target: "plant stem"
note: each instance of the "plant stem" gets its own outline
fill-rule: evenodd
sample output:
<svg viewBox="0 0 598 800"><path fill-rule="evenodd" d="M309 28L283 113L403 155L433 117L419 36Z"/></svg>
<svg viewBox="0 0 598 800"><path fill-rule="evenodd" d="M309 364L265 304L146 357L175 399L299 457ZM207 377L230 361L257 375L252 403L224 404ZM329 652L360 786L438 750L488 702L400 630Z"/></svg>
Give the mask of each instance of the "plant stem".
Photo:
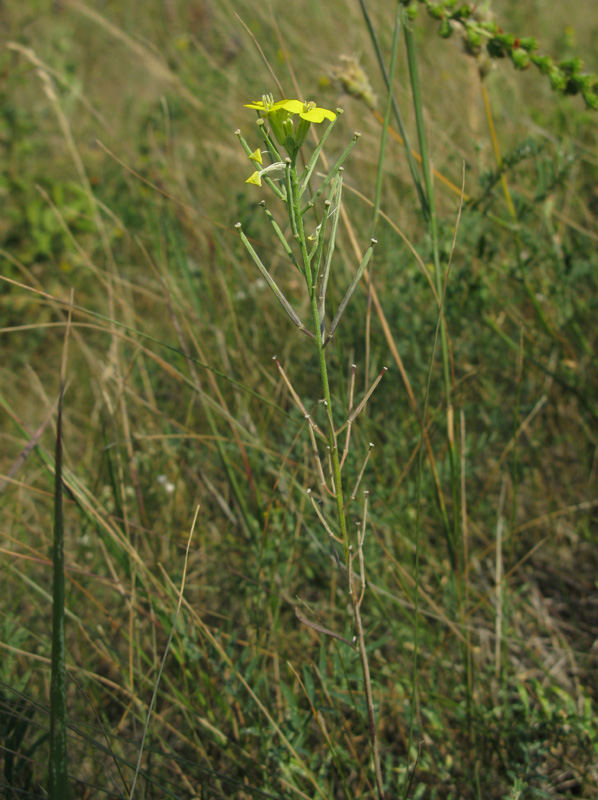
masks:
<svg viewBox="0 0 598 800"><path fill-rule="evenodd" d="M54 505L54 531L52 552L53 572L52 635L50 705L50 731L49 794L50 800L65 800L68 796L66 686L65 596L64 555L63 479L62 468L62 424L64 385L61 379L56 436Z"/></svg>
<svg viewBox="0 0 598 800"><path fill-rule="evenodd" d="M351 585L350 589L354 613L356 634L359 650L364 681L364 685L367 709L368 713L369 733L373 759L376 784L379 800L385 800L377 733L370 674L364 635L360 612L360 603Z"/></svg>
<svg viewBox="0 0 598 800"><path fill-rule="evenodd" d="M297 224L297 239L300 249L310 300L315 335L315 345L319 366L322 391L327 408L329 422L328 433L332 470L333 490L336 502L337 516L343 547L344 563L349 581L349 592L353 608L356 636L359 649L368 717L368 729L372 753L377 791L379 800L385 800L381 766L377 737L372 687L360 609L361 599L354 590L351 566L353 555L347 528L338 443L333 421L331 395L324 346L324 332L318 309L318 294L316 287L318 276L313 274L307 247L302 215L299 204L299 181L295 162L290 167L290 183L294 217Z"/></svg>
<svg viewBox="0 0 598 800"><path fill-rule="evenodd" d="M302 215L299 206L299 182L296 166L294 163L291 167L291 191L295 217L297 224L297 237L300 248L309 295L315 334L315 344L320 373L321 384L325 402L332 415L332 404L323 342L320 327L321 323L318 310L318 296L315 285L317 280L317 275L312 275L311 265L308 253ZM333 426L329 425L329 444L331 452L332 473L337 511L337 515L343 546L344 560L347 567L350 556L349 543L344 506L340 461L336 437Z"/></svg>

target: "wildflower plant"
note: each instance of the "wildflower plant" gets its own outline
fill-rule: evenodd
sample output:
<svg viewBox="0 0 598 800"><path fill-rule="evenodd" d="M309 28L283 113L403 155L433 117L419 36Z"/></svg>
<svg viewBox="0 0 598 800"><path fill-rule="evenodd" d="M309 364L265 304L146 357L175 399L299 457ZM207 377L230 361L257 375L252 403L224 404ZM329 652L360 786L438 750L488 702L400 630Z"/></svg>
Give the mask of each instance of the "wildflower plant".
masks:
<svg viewBox="0 0 598 800"><path fill-rule="evenodd" d="M361 520L355 534L348 532L347 509L356 496L373 444L369 446L354 486L347 493L343 484L343 470L349 450L352 424L363 409L385 372L384 368L359 402L354 404L356 366L352 365L348 408L342 423L338 426L333 405L326 359L326 347L332 338L372 256L376 241L372 239L332 320L327 322L326 301L342 199L343 164L359 137L357 132L316 188L312 189L312 179L324 145L342 112L317 107L315 103L291 99L275 102L271 94L245 106L258 112L257 124L263 145L253 150L237 129L236 134L250 161L257 168L245 182L270 189L288 217L287 235L264 202L260 203L293 269L301 274L309 303L310 319L304 322L278 285L243 231L240 222L235 226L248 253L289 318L312 343L318 363L325 424L320 427L308 411L276 356L274 360L282 379L306 421L321 493L334 500L335 520L329 519L309 488L308 493L314 509L332 549L334 563L341 573L350 598L355 634L352 642L309 620L297 610L297 619L321 633L340 639L359 653L368 715L368 725L378 797L384 798L373 698L361 613L366 584L363 548L366 530L368 492L364 490ZM328 123L303 167L300 155L312 125L319 125ZM314 217L315 225L306 224Z"/></svg>

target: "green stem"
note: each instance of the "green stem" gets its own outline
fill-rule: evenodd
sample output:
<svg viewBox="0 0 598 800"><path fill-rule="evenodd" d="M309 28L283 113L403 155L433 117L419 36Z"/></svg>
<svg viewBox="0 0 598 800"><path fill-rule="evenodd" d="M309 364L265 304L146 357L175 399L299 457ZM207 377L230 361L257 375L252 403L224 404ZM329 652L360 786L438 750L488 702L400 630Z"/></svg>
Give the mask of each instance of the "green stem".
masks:
<svg viewBox="0 0 598 800"><path fill-rule="evenodd" d="M387 101L381 135L378 166L372 223L371 236L374 237L381 204L381 198L384 173L384 162L393 101L393 85L395 73L401 23L400 14L400 5L397 5L395 20L395 24L391 54L389 73L387 84Z"/></svg>
<svg viewBox="0 0 598 800"><path fill-rule="evenodd" d="M368 726L377 791L379 800L385 800L380 755L378 746L373 696L365 639L360 611L361 600L357 598L353 585L352 568L353 551L348 535L341 472L341 465L332 412L332 405L327 367L324 349L324 326L319 313L319 294L317 290L318 274L312 272L303 223L303 216L299 207L300 195L299 179L294 161L290 168L290 180L291 200L297 225L296 237L300 248L310 300L314 329L316 331L315 344L320 373L321 383L328 419L328 437L332 470L333 490L336 502L338 522L342 541L344 562L350 584L349 589L354 614L355 628L360 655L368 717Z"/></svg>
<svg viewBox="0 0 598 800"><path fill-rule="evenodd" d="M318 295L316 289L317 275L313 275L307 247L302 215L300 210L299 201L300 196L298 175L295 162L290 167L290 175L291 195L295 218L297 222L297 238L300 249L310 300L310 304L314 327L316 333L315 344L319 367L321 383L325 402L332 415L332 405L323 340L320 331L320 319L318 309ZM344 505L339 455L335 432L333 426L329 424L329 432L328 436L331 453L332 470L337 511L337 516L342 540L345 565L348 569L350 556L349 543Z"/></svg>
<svg viewBox="0 0 598 800"><path fill-rule="evenodd" d="M49 772L49 800L64 800L68 797L67 746L65 610L64 540L63 493L62 457L62 421L64 386L61 381L56 436L54 506L54 531L52 552L53 570L52 637L50 703L50 749Z"/></svg>
<svg viewBox="0 0 598 800"><path fill-rule="evenodd" d="M438 298L443 296L443 277L440 263L438 239L438 232L433 179L423 115L423 106L414 35L404 10L403 24L415 114L429 215L428 226L432 243L436 289ZM459 487L457 458L454 435L451 374L447 331L444 317L441 313L440 333L444 383L447 411L447 437L450 467L453 508L453 525L447 527L447 544L454 575L459 575L461 571L458 543L459 531L459 502L458 491Z"/></svg>
<svg viewBox="0 0 598 800"><path fill-rule="evenodd" d="M414 184L419 198L423 213L427 216L427 203L416 164L409 143L409 138L397 103L391 91L391 80L386 68L380 46L368 11L364 0L359 0L362 11L381 71L387 90L392 98L392 105L395 118L402 138L405 144L405 153ZM400 0L397 4L397 10L401 4Z"/></svg>

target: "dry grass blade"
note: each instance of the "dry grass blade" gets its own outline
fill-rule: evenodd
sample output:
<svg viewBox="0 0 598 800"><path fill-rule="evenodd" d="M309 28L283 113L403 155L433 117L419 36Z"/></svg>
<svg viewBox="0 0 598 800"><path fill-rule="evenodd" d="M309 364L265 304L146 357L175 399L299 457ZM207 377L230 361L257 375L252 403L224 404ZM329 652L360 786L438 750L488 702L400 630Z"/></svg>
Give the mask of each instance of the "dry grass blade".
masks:
<svg viewBox="0 0 598 800"><path fill-rule="evenodd" d="M129 800L133 798L141 766L141 762L143 754L145 741L147 735L152 714L157 695L158 689L172 640L175 632L180 611L183 600L183 595L188 565L189 551L200 508L201 507L197 506L187 541L180 589L178 593L178 600L172 626L164 651L156 679L151 699L148 707L147 714L142 736L136 767L129 794Z"/></svg>

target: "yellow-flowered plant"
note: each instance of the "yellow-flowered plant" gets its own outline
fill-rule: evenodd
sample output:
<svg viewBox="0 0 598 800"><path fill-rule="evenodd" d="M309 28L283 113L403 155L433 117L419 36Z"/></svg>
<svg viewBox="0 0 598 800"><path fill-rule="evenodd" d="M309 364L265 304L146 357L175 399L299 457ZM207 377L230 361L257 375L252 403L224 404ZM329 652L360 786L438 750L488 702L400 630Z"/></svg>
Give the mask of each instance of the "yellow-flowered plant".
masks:
<svg viewBox="0 0 598 800"><path fill-rule="evenodd" d="M242 136L240 129L236 133L247 156L256 169L246 182L269 188L283 205L290 235L285 234L264 201L260 202L290 263L302 275L310 309L310 320L306 325L274 279L238 223L236 227L243 243L262 276L291 320L313 343L318 361L325 421L321 428L311 417L275 356L275 364L307 422L321 494L334 500L336 521L328 521L312 493L308 490L315 512L333 549L336 564L346 582L353 611L355 638L352 642L327 629L316 626L319 632L340 639L359 652L364 682L375 775L379 800L384 800L383 785L372 692L360 608L366 591L363 546L366 528L367 496L365 491L362 521L357 536L348 528L347 508L355 498L370 450L366 453L362 470L350 494L343 489L342 471L349 448L351 427L385 371L383 370L355 409L351 406L341 425L337 427L329 383L325 348L331 339L372 255L376 242L372 239L332 320L326 320L326 298L340 212L343 177L342 165L358 138L357 133L319 185L314 185L314 170L326 141L341 112L318 107L315 102L286 99L275 102L271 94L261 99L245 106L258 112L257 122L265 148L252 149ZM309 157L304 153L305 166L300 170L299 156L312 124L319 124L329 121ZM345 439L343 451L339 454L339 438L342 434ZM306 625L314 625L298 612L299 619ZM353 367L351 394L353 398L355 371ZM359 578L354 567L356 558L359 565ZM325 448L324 459L318 453Z"/></svg>

